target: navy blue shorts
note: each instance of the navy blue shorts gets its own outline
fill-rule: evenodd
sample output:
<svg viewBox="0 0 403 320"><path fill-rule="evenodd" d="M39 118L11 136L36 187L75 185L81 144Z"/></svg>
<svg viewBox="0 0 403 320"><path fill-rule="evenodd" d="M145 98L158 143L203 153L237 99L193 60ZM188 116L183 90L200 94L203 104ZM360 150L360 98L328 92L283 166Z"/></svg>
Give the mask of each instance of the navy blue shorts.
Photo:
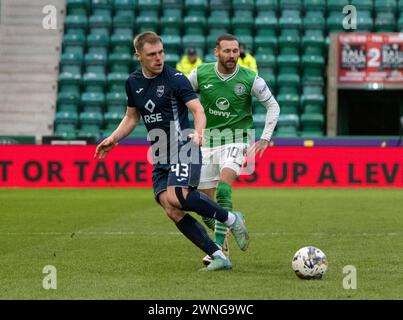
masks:
<svg viewBox="0 0 403 320"><path fill-rule="evenodd" d="M190 187L195 189L199 185L201 169L202 164L192 164L179 163L175 164L169 164L159 165L161 164L154 165L152 172L153 176L152 177L154 193L154 196L158 203L158 196L161 192L166 191L168 186L172 186L186 188Z"/></svg>

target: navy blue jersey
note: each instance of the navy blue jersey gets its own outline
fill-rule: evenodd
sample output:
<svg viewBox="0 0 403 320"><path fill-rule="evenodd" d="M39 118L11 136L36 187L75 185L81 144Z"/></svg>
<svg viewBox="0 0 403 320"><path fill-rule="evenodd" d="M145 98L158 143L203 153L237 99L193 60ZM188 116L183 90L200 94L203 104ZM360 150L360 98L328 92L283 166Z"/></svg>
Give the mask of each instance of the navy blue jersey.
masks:
<svg viewBox="0 0 403 320"><path fill-rule="evenodd" d="M170 126L172 121L178 134L183 130L190 128L188 117L188 109L185 104L189 101L198 98L192 87L187 77L172 67L165 65L162 72L157 76L153 78L146 78L141 69L132 73L127 80L126 85L127 103L129 107L135 107L139 110L148 131L157 128L164 130L169 138Z"/></svg>

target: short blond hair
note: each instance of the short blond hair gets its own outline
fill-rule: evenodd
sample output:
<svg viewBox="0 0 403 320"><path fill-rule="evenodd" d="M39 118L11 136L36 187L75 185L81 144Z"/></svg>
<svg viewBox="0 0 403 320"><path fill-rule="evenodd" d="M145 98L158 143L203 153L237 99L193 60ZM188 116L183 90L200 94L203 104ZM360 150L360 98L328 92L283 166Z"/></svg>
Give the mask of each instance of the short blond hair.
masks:
<svg viewBox="0 0 403 320"><path fill-rule="evenodd" d="M159 42L163 43L161 37L156 34L155 32L150 31L146 31L137 35L133 41L135 52L140 52L142 49L145 43L154 44L155 44Z"/></svg>

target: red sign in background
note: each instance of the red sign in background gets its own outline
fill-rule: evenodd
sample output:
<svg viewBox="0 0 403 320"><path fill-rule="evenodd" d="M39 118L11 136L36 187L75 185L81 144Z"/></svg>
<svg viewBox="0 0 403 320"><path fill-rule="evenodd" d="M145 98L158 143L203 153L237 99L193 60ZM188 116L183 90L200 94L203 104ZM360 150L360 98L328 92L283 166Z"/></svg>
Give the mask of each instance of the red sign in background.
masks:
<svg viewBox="0 0 403 320"><path fill-rule="evenodd" d="M339 48L339 60L338 75L339 83L372 83L395 84L403 84L403 33L351 33L347 34L338 34Z"/></svg>
<svg viewBox="0 0 403 320"><path fill-rule="evenodd" d="M299 186L320 187L403 187L403 148L359 147L271 147L265 152L263 157L255 159L255 164L250 163L244 171L253 173L241 176L234 186L251 187L295 187ZM105 160L93 160L95 146L17 146L0 146L0 187L150 187L152 183L152 166L147 160L147 146L119 146L109 153Z"/></svg>

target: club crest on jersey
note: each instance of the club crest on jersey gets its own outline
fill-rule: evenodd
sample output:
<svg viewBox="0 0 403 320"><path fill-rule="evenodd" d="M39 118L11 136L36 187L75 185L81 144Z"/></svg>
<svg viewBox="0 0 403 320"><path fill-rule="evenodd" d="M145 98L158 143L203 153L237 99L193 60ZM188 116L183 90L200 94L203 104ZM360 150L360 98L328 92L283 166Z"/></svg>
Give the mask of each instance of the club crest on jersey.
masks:
<svg viewBox="0 0 403 320"><path fill-rule="evenodd" d="M154 113L153 112L155 108L155 104L150 98L145 105L144 108L150 112L150 113Z"/></svg>
<svg viewBox="0 0 403 320"><path fill-rule="evenodd" d="M158 98L161 98L163 96L165 87L163 86L165 85L161 85L157 87L157 89L156 94Z"/></svg>
<svg viewBox="0 0 403 320"><path fill-rule="evenodd" d="M237 83L234 88L234 93L238 96L239 96L245 93L245 89L246 91L245 85L241 84L242 83Z"/></svg>

